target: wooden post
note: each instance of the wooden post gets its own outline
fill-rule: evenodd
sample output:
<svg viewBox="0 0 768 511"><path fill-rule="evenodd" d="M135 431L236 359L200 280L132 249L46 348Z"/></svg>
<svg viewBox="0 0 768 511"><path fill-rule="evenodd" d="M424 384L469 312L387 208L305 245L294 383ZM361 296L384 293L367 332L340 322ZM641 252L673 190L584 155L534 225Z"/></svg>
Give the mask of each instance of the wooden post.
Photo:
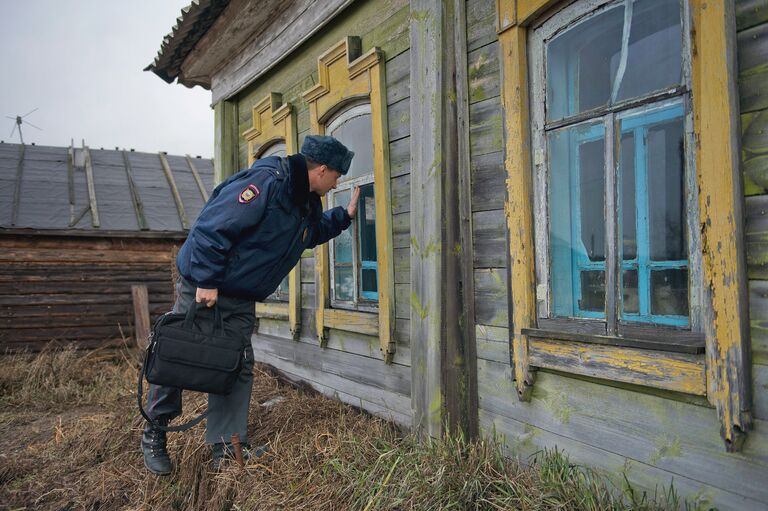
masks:
<svg viewBox="0 0 768 511"><path fill-rule="evenodd" d="M148 290L145 284L131 285L132 300L134 312L135 336L137 346L141 349L145 349L147 345L150 331L150 321L148 295Z"/></svg>
<svg viewBox="0 0 768 511"><path fill-rule="evenodd" d="M214 107L214 119L215 123L214 144L214 169L215 185L219 184L235 173L238 169L237 158L237 143L238 139L237 128L237 109L235 103L228 101L219 101Z"/></svg>
<svg viewBox="0 0 768 511"><path fill-rule="evenodd" d="M166 157L164 153L158 153L159 158L166 178L172 193L177 209L180 221L183 229L189 231L190 226L176 182L173 174Z"/></svg>
<svg viewBox="0 0 768 511"><path fill-rule="evenodd" d="M83 145L85 168L85 173L86 177L90 211L91 211L92 225L95 228L100 228L100 223L95 188L93 172L92 161L89 148L87 146Z"/></svg>
<svg viewBox="0 0 768 511"><path fill-rule="evenodd" d="M466 316L470 275L472 266L470 211L468 188L468 128L466 44L465 39L466 21L464 3L457 0L412 0L411 5L411 68L412 72L411 129L411 316L410 327L412 366L412 394L413 422L416 430L425 435L439 436L446 425L453 431L461 430L470 437L477 432L475 357L471 331L474 318Z"/></svg>

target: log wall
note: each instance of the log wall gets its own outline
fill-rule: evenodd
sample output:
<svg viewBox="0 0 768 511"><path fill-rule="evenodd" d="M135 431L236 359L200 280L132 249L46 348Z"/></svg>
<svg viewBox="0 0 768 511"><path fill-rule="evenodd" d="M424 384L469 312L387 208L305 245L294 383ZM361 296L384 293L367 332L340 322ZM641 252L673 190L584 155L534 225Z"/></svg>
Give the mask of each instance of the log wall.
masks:
<svg viewBox="0 0 768 511"><path fill-rule="evenodd" d="M0 352L41 349L50 344L61 346L95 347L127 340L133 342L134 326L131 284L147 284L151 320L170 309L174 294L172 279L173 255L180 240L91 237L75 237L20 235L1 235L0 240Z"/></svg>

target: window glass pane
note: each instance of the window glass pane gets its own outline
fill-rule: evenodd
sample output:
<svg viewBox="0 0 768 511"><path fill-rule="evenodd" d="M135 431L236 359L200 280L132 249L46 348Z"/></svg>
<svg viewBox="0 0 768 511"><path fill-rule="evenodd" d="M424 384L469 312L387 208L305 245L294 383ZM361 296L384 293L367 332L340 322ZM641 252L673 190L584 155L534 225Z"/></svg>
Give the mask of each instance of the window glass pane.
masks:
<svg viewBox="0 0 768 511"><path fill-rule="evenodd" d="M637 270L627 270L622 273L623 301L623 312L629 314L639 314L638 274Z"/></svg>
<svg viewBox="0 0 768 511"><path fill-rule="evenodd" d="M373 160L372 153L373 149L372 140L372 123L370 114L363 114L352 118L344 122L328 134L340 140L346 147L355 153L348 173L338 181L341 182L373 172Z"/></svg>
<svg viewBox="0 0 768 511"><path fill-rule="evenodd" d="M619 102L682 83L682 45L681 8L679 0L634 0L626 66L617 98Z"/></svg>
<svg viewBox="0 0 768 511"><path fill-rule="evenodd" d="M651 271L651 312L655 315L671 315L688 316L688 273L687 269L667 269L669 270Z"/></svg>
<svg viewBox="0 0 768 511"><path fill-rule="evenodd" d="M604 133L602 124L595 123L556 130L549 133L548 140L550 160L549 198L551 279L553 301L552 308L555 315L568 316L601 317L604 306L605 230L604 193L605 183L604 152Z"/></svg>
<svg viewBox="0 0 768 511"><path fill-rule="evenodd" d="M604 152L604 143L602 139L577 143L576 147L578 163L581 223L581 240L590 261L605 261L605 205L604 201L605 185Z"/></svg>
<svg viewBox="0 0 768 511"><path fill-rule="evenodd" d="M334 238L333 243L334 250L333 253L333 258L334 262L341 262L352 263L353 259L352 239L353 229L347 229L341 233L338 237ZM351 191L349 190L340 191L334 192L333 199L333 204L336 206L345 205L349 202Z"/></svg>
<svg viewBox="0 0 768 511"><path fill-rule="evenodd" d="M576 25L554 38L547 46L546 60L547 64L547 120L555 120L608 104L611 96L613 82L619 65L624 19L624 6L619 6L604 11Z"/></svg>
<svg viewBox="0 0 768 511"><path fill-rule="evenodd" d="M376 243L375 222L374 185L371 183L360 187L360 200L358 208L358 227L360 235L360 257L361 261L377 261Z"/></svg>
<svg viewBox="0 0 768 511"><path fill-rule="evenodd" d="M341 301L354 301L354 289L353 270L351 264L346 264L342 265L336 264L334 267L334 283L335 299Z"/></svg>
<svg viewBox="0 0 768 511"><path fill-rule="evenodd" d="M650 246L650 258L655 261L687 260L686 223L686 209L684 205L684 154L683 119L681 117L649 128L647 137L648 187Z"/></svg>
<svg viewBox="0 0 768 511"><path fill-rule="evenodd" d="M362 271L361 286L362 290L366 297L370 296L371 293L377 293L377 271L374 269L363 269Z"/></svg>
<svg viewBox="0 0 768 511"><path fill-rule="evenodd" d="M593 271L582 271L580 276L581 280L581 296L579 300L579 307L581 311L598 312L604 312L605 304L605 271Z"/></svg>
<svg viewBox="0 0 768 511"><path fill-rule="evenodd" d="M635 195L636 191L635 170L635 149L634 132L630 132L621 134L619 177L621 189L620 198L622 245L622 254L623 260L634 260L637 256L636 215L636 204Z"/></svg>

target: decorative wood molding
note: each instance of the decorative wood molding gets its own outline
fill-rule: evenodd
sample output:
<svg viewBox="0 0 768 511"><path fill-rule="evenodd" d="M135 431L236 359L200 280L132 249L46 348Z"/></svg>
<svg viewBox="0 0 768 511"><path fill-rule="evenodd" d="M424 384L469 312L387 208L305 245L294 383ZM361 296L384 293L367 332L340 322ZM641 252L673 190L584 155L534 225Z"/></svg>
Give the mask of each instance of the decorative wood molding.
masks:
<svg viewBox="0 0 768 511"><path fill-rule="evenodd" d="M249 166L270 146L277 143L285 142L287 154L294 154L298 152L298 138L296 124L296 117L293 112L293 106L289 103L283 103L281 94L273 92L255 104L252 109L252 127L243 133L243 138L247 141ZM262 318L288 320L293 339L298 340L301 328L300 321L300 263L289 272L289 303L256 303L255 313L257 317Z"/></svg>
<svg viewBox="0 0 768 511"><path fill-rule="evenodd" d="M395 344L393 334L395 322L394 311L394 273L392 243L388 127L383 53L376 47L361 55L361 40L357 37L346 37L330 48L318 58L318 83L302 95L309 105L311 132L317 134L325 134L325 124L334 113L356 99L369 99L371 108L374 170L374 191L377 216L376 228L379 304L377 332L384 361L391 362L395 351ZM324 244L315 249L315 271L317 304L316 315L317 336L322 347L326 345L328 328L354 329L354 325L344 328L344 323L335 323L330 319L339 313L330 308L330 284L328 246ZM358 321L370 321L371 313L349 312ZM323 199L324 208L327 202Z"/></svg>
<svg viewBox="0 0 768 511"><path fill-rule="evenodd" d="M699 192L699 224L701 228L705 298L710 309L702 321L707 340L707 387L709 400L715 406L722 425L721 434L729 451L739 450L752 423L751 411L751 362L749 358L749 318L747 300L746 260L744 247L743 192L740 170L739 115L739 101L736 85L735 17L732 3L691 0L690 5L693 18L692 93L694 108L694 134L696 141L696 163Z"/></svg>
<svg viewBox="0 0 768 511"><path fill-rule="evenodd" d="M530 135L527 60L527 30L519 25L506 30L499 35L502 59L502 103L504 114L504 163L507 175L507 198L505 207L509 237L508 254L510 301L511 312L509 325L512 360L518 398L528 401L535 376L531 370L528 352L528 337L521 330L535 326L535 291L536 287L532 209L532 175L530 163Z"/></svg>

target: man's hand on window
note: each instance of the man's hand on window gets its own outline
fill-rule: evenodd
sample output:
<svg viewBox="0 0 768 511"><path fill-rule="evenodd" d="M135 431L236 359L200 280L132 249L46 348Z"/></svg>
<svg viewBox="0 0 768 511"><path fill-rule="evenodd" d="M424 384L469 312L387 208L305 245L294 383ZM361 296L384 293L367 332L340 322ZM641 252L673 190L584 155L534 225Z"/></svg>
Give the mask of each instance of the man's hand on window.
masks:
<svg viewBox="0 0 768 511"><path fill-rule="evenodd" d="M196 297L195 299L196 303L204 303L208 307L212 307L216 304L218 295L218 289L212 289L196 288Z"/></svg>
<svg viewBox="0 0 768 511"><path fill-rule="evenodd" d="M351 195L350 201L347 207L347 212L350 218L353 219L355 218L357 211L360 193L360 188L356 185Z"/></svg>

